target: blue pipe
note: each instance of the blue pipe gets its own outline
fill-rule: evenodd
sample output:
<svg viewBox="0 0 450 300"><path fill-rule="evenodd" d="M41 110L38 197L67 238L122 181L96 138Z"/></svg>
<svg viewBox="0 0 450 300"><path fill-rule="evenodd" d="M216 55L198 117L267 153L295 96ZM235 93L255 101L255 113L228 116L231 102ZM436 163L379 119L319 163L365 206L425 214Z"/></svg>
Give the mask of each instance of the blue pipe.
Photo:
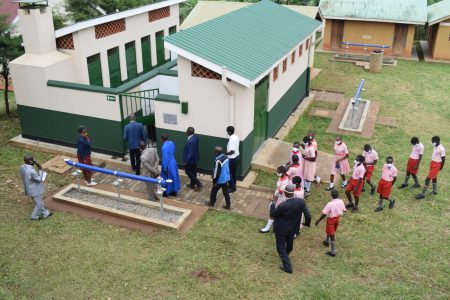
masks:
<svg viewBox="0 0 450 300"><path fill-rule="evenodd" d="M361 79L359 86L357 90L354 98L355 102L358 102L363 88L363 86L365 82L365 80L363 79Z"/></svg>
<svg viewBox="0 0 450 300"><path fill-rule="evenodd" d="M68 165L83 169L89 170L114 176L126 178L134 180L152 183L156 184L160 184L164 187L169 183L162 179L158 179L142 176L140 176L128 173L117 171L115 171L108 169L98 167L75 162L69 159L64 159L64 160Z"/></svg>
<svg viewBox="0 0 450 300"><path fill-rule="evenodd" d="M347 46L353 46L366 47L379 48L386 49L391 47L386 45L369 44L352 43L350 42L343 42L341 43Z"/></svg>

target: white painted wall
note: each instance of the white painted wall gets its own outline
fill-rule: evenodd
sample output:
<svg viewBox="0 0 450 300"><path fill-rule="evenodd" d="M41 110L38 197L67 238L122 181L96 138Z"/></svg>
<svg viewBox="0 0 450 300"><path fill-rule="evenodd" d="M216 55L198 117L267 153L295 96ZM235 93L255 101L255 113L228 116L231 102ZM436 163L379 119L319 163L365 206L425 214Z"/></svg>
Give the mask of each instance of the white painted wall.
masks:
<svg viewBox="0 0 450 300"><path fill-rule="evenodd" d="M190 61L178 55L179 98L181 102L188 101L189 113L185 115L181 113L181 104L177 104L155 101L155 118L157 127L184 132L188 126L193 126L198 133L206 135L227 138L226 127L229 126L229 98L220 80L206 79L191 76L191 66ZM228 82L235 94L235 126L237 135L243 140L253 129L254 99L254 88L247 88L234 82ZM163 119L163 113L177 114L178 125L164 124Z"/></svg>
<svg viewBox="0 0 450 300"><path fill-rule="evenodd" d="M56 51L45 55L40 55L26 54L10 63L11 72L15 91L15 96L17 104L39 108L105 119L109 120L120 121L120 110L117 98L116 102L106 101L106 94L51 87L47 87L47 80L57 78L64 81L73 81L73 73L65 71L73 68L73 62L70 56Z"/></svg>
<svg viewBox="0 0 450 300"><path fill-rule="evenodd" d="M22 33L24 47L26 52L32 54L44 54L49 52L56 51L56 45L54 33L54 29L51 8L49 7L43 7L39 9L18 9L19 17L19 26Z"/></svg>
<svg viewBox="0 0 450 300"><path fill-rule="evenodd" d="M152 65L156 65L156 43L155 36L156 32L163 30L166 37L169 34L168 29L173 26L179 27L179 10L178 4L170 6L170 16L153 22L148 22L148 13L146 13L126 18L126 30L100 39L95 39L95 26L73 33L73 38L75 47L75 51L71 51L63 50L64 52L73 54L76 68L75 73L76 82L80 83L89 84L89 80L86 57L100 53L102 60L102 73L104 86L109 87L109 73L107 61L107 50L115 47L119 47L119 53L121 69L121 77L123 81L127 79L127 72L125 52L125 44L132 41L135 41L137 64L138 72L142 72L143 68L142 64L141 43L141 38L150 35L151 39ZM165 59L169 59L170 54L168 50L165 51Z"/></svg>
<svg viewBox="0 0 450 300"><path fill-rule="evenodd" d="M277 103L281 98L295 82L300 75L304 73L308 66L308 57L313 58L314 47L310 46L308 50L306 50L306 39L301 43L303 46L303 50L301 58L298 55L298 47L292 50L285 58L287 58L287 69L285 73L283 73L283 60L279 63L278 68L278 78L275 82L273 79L273 69L269 75L270 77L268 101L268 111L270 111ZM295 50L296 52L296 58L294 64L291 64L291 53ZM316 35L314 32L312 36Z"/></svg>

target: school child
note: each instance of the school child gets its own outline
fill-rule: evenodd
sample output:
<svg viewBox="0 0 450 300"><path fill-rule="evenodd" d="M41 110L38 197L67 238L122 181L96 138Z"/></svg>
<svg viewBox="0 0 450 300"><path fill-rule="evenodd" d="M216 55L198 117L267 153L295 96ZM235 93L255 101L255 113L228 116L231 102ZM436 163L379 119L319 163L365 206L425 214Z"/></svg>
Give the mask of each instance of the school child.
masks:
<svg viewBox="0 0 450 300"><path fill-rule="evenodd" d="M445 163L445 149L440 142L440 137L435 135L432 139L433 151L432 155L429 169L429 173L427 177L422 191L420 194L416 195L416 199L424 199L426 191L428 189L431 179L432 181L433 195L437 195L437 179L438 173L442 170Z"/></svg>
<svg viewBox="0 0 450 300"><path fill-rule="evenodd" d="M328 203L322 211L322 215L315 223L316 227L320 222L321 220L327 217L326 230L327 238L323 242L324 245L328 247L331 243L331 251L326 252L326 256L327 255L335 258L336 254L335 236L339 224L340 218L346 210L345 204L342 200L338 198L339 195L337 189L332 189L331 194L332 200Z"/></svg>
<svg viewBox="0 0 450 300"><path fill-rule="evenodd" d="M293 144L293 147L290 153L289 160L286 164L286 167L289 168L293 163L292 157L295 155L298 155L296 156L301 157L301 147L299 142L297 141L296 140ZM300 164L300 161L299 162Z"/></svg>
<svg viewBox="0 0 450 300"><path fill-rule="evenodd" d="M363 164L365 159L362 155L357 155L355 162L354 160L354 165L352 177L350 179L345 191L347 198L349 202L346 206L347 209L352 208L352 212L358 212L359 210L358 205L360 196L362 191L364 174L365 174L365 169ZM353 203L351 194L352 192L355 199L355 203Z"/></svg>
<svg viewBox="0 0 450 300"><path fill-rule="evenodd" d="M276 189L272 197L271 201L275 201L275 207L276 207L284 201L285 201L284 191L284 187L292 183L290 179L287 175L287 170L285 166L279 166L277 169L277 175L279 179L278 178ZM269 218L265 227L261 229L260 228L260 233L266 233L270 232L270 230L273 224L274 220L270 218Z"/></svg>
<svg viewBox="0 0 450 300"><path fill-rule="evenodd" d="M337 136L333 148L334 148L335 156L332 161L331 165L330 180L329 186L324 190L328 191L334 189L334 178L336 173L339 173L343 182L342 183L341 187L344 188L347 186L347 183L345 175L349 174L351 169L348 160L349 154L348 149L345 143L343 141L341 136Z"/></svg>
<svg viewBox="0 0 450 300"><path fill-rule="evenodd" d="M292 179L292 184L296 185L295 186L294 193L294 198L299 198L304 199L304 191L302 187L302 180L300 176L294 176Z"/></svg>
<svg viewBox="0 0 450 300"><path fill-rule="evenodd" d="M379 199L378 206L375 210L375 212L379 212L379 211L383 210L383 206L384 200L390 201L389 208L390 209L394 208L395 203L395 199L390 197L392 188L396 180L398 173L397 168L393 164L393 157L389 155L386 159L386 164L383 165L382 171L382 175L378 183L377 192L379 195Z"/></svg>
<svg viewBox="0 0 450 300"><path fill-rule="evenodd" d="M303 174L301 166L299 162L299 156L295 155L293 155L292 158L292 163L289 167L287 173L288 177L292 180L295 176L303 177Z"/></svg>
<svg viewBox="0 0 450 300"><path fill-rule="evenodd" d="M311 182L314 181L314 178L316 170L316 158L315 149L311 142L310 137L306 135L303 139L303 143L305 147L303 155L302 153L303 163L303 171L304 181L305 197L306 197L310 194Z"/></svg>
<svg viewBox="0 0 450 300"><path fill-rule="evenodd" d="M364 144L364 150L362 154L363 155L365 159L365 163L364 164L366 168L366 172L364 176L365 182L369 184L371 188L370 192L372 196L375 192L375 185L371 182L371 178L378 160L378 153L373 149L372 148L370 144L366 144L365 146ZM364 192L364 187L363 190Z"/></svg>
<svg viewBox="0 0 450 300"><path fill-rule="evenodd" d="M407 187L410 176L412 176L415 183L412 187L415 188L420 188L420 185L418 181L417 175L420 163L421 162L424 151L424 145L418 140L420 139L416 137L412 137L410 143L411 141L412 146L412 150L408 160L405 180L403 184L399 186L399 190Z"/></svg>
<svg viewBox="0 0 450 300"><path fill-rule="evenodd" d="M310 138L311 142L315 149L315 154L317 160L318 154L318 144L315 138L315 132L313 130L309 130L307 134ZM321 178L319 176L315 175L314 177L316 182L319 183L321 182Z"/></svg>

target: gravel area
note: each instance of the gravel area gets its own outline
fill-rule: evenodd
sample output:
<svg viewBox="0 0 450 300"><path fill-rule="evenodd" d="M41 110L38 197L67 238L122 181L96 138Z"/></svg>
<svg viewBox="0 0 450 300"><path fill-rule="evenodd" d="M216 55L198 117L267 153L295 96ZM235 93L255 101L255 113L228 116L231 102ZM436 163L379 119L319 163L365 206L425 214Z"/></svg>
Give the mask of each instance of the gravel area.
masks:
<svg viewBox="0 0 450 300"><path fill-rule="evenodd" d="M90 193L81 189L80 194L77 189L72 189L65 193L64 196L94 204L116 209L127 212L137 214L143 216L160 220L171 223L176 223L182 214L183 213L170 211L165 210L162 214L159 209L155 209L138 203L130 202L122 199L112 198L98 194Z"/></svg>

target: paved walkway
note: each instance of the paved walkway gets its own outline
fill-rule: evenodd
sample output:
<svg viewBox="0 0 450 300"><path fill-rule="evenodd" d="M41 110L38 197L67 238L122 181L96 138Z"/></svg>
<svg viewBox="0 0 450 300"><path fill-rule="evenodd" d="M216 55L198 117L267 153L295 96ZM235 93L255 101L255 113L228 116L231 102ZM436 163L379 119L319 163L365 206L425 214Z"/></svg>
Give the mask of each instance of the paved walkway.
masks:
<svg viewBox="0 0 450 300"><path fill-rule="evenodd" d="M268 217L268 210L269 200L272 193L268 191L260 191L252 189L239 188L236 192L231 194L231 200L232 212L248 216L265 219ZM177 197L169 197L171 199L198 205L205 206L205 201L209 201L209 196L212 185L211 180L207 180L206 177L200 179L204 186L201 191L196 192L189 188L185 187L189 179L185 176L180 176L182 183L182 188ZM140 193L145 197L146 191L144 183L128 179L124 179L122 185L122 189ZM93 178L96 182L104 184L111 184L115 181L115 177L100 173L94 173ZM122 165L111 164L107 164L105 168L131 173L131 167L127 167ZM221 191L219 191L215 208L223 211L222 207L225 203Z"/></svg>

